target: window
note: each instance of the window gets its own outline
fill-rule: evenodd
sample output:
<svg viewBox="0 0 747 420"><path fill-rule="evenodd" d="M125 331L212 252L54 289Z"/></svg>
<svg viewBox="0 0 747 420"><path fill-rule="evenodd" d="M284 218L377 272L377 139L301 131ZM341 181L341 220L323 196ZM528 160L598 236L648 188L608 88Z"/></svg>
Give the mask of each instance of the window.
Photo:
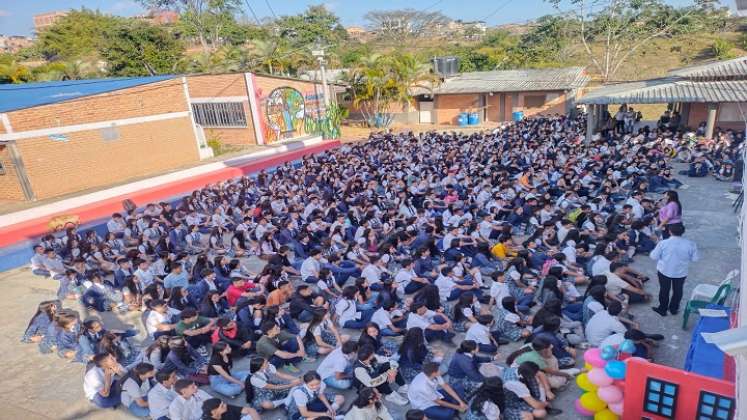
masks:
<svg viewBox="0 0 747 420"><path fill-rule="evenodd" d="M698 411L697 420L729 420L733 419L735 407L734 401L732 398L719 395L704 391L701 391L698 406Z"/></svg>
<svg viewBox="0 0 747 420"><path fill-rule="evenodd" d="M206 127L247 127L246 116L241 102L227 102L223 103L193 103L192 107L196 123Z"/></svg>
<svg viewBox="0 0 747 420"><path fill-rule="evenodd" d="M540 108L545 105L546 97L545 95L525 95L524 98L524 102L525 108Z"/></svg>
<svg viewBox="0 0 747 420"><path fill-rule="evenodd" d="M644 411L671 419L675 419L675 413L678 385L664 381L648 378L646 388L646 399L644 402Z"/></svg>

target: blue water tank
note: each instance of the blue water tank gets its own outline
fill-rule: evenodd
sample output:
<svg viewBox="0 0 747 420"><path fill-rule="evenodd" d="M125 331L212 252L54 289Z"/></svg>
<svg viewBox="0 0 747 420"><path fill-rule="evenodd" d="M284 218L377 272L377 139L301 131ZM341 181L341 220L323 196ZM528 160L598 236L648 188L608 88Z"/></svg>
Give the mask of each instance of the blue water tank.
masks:
<svg viewBox="0 0 747 420"><path fill-rule="evenodd" d="M524 117L524 115L523 111L514 111L512 114L512 118L514 122L522 121Z"/></svg>
<svg viewBox="0 0 747 420"><path fill-rule="evenodd" d="M470 113L468 119L468 124L471 125L478 125L479 123L479 118L478 113Z"/></svg>
<svg viewBox="0 0 747 420"><path fill-rule="evenodd" d="M468 125L469 121L468 113L464 112L463 112L458 115L457 122L460 127Z"/></svg>

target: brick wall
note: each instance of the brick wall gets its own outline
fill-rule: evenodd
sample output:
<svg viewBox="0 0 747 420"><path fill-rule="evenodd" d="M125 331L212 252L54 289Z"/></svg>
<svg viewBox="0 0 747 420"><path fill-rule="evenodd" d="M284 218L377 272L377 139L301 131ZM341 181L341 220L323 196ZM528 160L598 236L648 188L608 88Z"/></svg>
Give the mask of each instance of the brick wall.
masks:
<svg viewBox="0 0 747 420"><path fill-rule="evenodd" d="M19 140L17 144L33 189L38 199L42 199L126 181L135 178L159 173L199 160L191 122L188 117L128 125L118 127L119 140L103 140L100 129L67 133L67 141L54 141L46 136Z"/></svg>
<svg viewBox="0 0 747 420"><path fill-rule="evenodd" d="M456 125L458 116L462 112L474 112L478 111L479 103L479 94L466 94L464 95L435 95L434 106L435 121L440 124L452 124Z"/></svg>
<svg viewBox="0 0 747 420"><path fill-rule="evenodd" d="M6 113L15 132L105 121L184 111L188 110L181 80L178 78L82 98L64 102L20 110Z"/></svg>
<svg viewBox="0 0 747 420"><path fill-rule="evenodd" d="M567 99L566 94L561 91L548 91L546 92L524 92L519 94L519 106L524 113L525 116L529 116L541 114L566 114ZM533 108L528 108L525 106L524 99L527 96L545 95L546 98L544 106ZM550 99L548 95L557 95L554 99Z"/></svg>
<svg viewBox="0 0 747 420"><path fill-rule="evenodd" d="M23 201L25 198L19 181L17 177L15 167L13 164L10 153L9 148L5 145L0 144L0 162L4 170L4 174L0 175L0 200L15 201ZM2 130L2 126L0 126L0 131Z"/></svg>

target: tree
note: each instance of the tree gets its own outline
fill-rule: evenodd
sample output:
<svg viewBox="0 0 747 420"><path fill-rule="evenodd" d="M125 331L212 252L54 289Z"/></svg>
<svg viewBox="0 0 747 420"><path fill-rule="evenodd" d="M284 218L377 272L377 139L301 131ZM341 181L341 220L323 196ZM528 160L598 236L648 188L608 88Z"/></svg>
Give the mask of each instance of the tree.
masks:
<svg viewBox="0 0 747 420"><path fill-rule="evenodd" d="M178 10L180 14L179 25L185 34L196 38L205 53L211 52L223 45L225 40L237 30L238 26L234 16L241 4L240 0L138 0L143 6L151 8L164 8Z"/></svg>
<svg viewBox="0 0 747 420"><path fill-rule="evenodd" d="M411 89L419 87L429 89L437 82L437 78L431 73L429 65L418 62L412 54L403 54L383 56L376 54L362 58L360 65L348 72L347 79L353 99L353 104L360 109L369 126L385 127L391 124L393 117L391 110L396 105L406 106L412 102Z"/></svg>
<svg viewBox="0 0 747 420"><path fill-rule="evenodd" d="M372 11L363 16L368 23L369 29L376 32L382 37L402 40L408 37L420 37L429 34L433 34L435 30L443 27L450 22L450 19L438 11L429 12L412 9L397 10Z"/></svg>
<svg viewBox="0 0 747 420"><path fill-rule="evenodd" d="M73 10L50 27L41 32L36 43L36 48L46 60L72 60L87 57L94 58L107 39L111 38L111 33L121 22L122 18L104 15L97 11L82 9L80 10Z"/></svg>
<svg viewBox="0 0 747 420"><path fill-rule="evenodd" d="M594 12L592 8L600 4L592 0L568 0L573 7L573 19L578 23L577 37L583 46L586 55L593 67L600 75L603 82L611 81L623 64L639 49L655 38L670 35L680 28L689 18L698 14L706 16L712 13L714 0L696 0L695 4L681 10L677 13L668 13L669 9L659 0L612 0L599 11ZM547 0L557 7L565 0ZM593 43L599 46L593 48Z"/></svg>
<svg viewBox="0 0 747 420"><path fill-rule="evenodd" d="M323 5L314 5L308 7L302 14L289 16L282 16L278 18L271 24L276 36L288 42L292 48L305 47L309 47L318 41L329 46L336 45L347 39L347 32L340 22L340 19Z"/></svg>
<svg viewBox="0 0 747 420"><path fill-rule="evenodd" d="M28 82L32 80L33 78L32 74L29 68L14 61L4 64L0 64L0 84L6 83L12 83L14 84Z"/></svg>
<svg viewBox="0 0 747 420"><path fill-rule="evenodd" d="M164 28L140 21L130 20L121 23L107 40L101 49L101 56L107 60L109 74L116 76L135 76L164 74L174 72L184 53L184 46L177 40Z"/></svg>

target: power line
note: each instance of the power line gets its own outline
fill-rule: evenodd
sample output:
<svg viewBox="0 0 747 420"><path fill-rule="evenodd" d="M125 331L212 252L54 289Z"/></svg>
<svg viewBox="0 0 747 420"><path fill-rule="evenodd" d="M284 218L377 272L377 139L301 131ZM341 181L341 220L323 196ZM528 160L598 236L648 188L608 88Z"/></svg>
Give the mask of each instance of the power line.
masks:
<svg viewBox="0 0 747 420"><path fill-rule="evenodd" d="M511 0L507 0L491 12L485 16L478 20L485 21L489 18L490 18L501 10L511 2Z"/></svg>
<svg viewBox="0 0 747 420"><path fill-rule="evenodd" d="M439 0L429 6L421 10L421 12L425 12L437 6L443 2L445 0Z"/></svg>
<svg viewBox="0 0 747 420"><path fill-rule="evenodd" d="M265 0L265 3L275 19L277 19L277 15L275 13L269 1L270 0Z"/></svg>
<svg viewBox="0 0 747 420"><path fill-rule="evenodd" d="M250 5L249 0L244 0L245 3L250 12L254 18L258 25L261 25L261 21L260 20L256 14L252 6Z"/></svg>

